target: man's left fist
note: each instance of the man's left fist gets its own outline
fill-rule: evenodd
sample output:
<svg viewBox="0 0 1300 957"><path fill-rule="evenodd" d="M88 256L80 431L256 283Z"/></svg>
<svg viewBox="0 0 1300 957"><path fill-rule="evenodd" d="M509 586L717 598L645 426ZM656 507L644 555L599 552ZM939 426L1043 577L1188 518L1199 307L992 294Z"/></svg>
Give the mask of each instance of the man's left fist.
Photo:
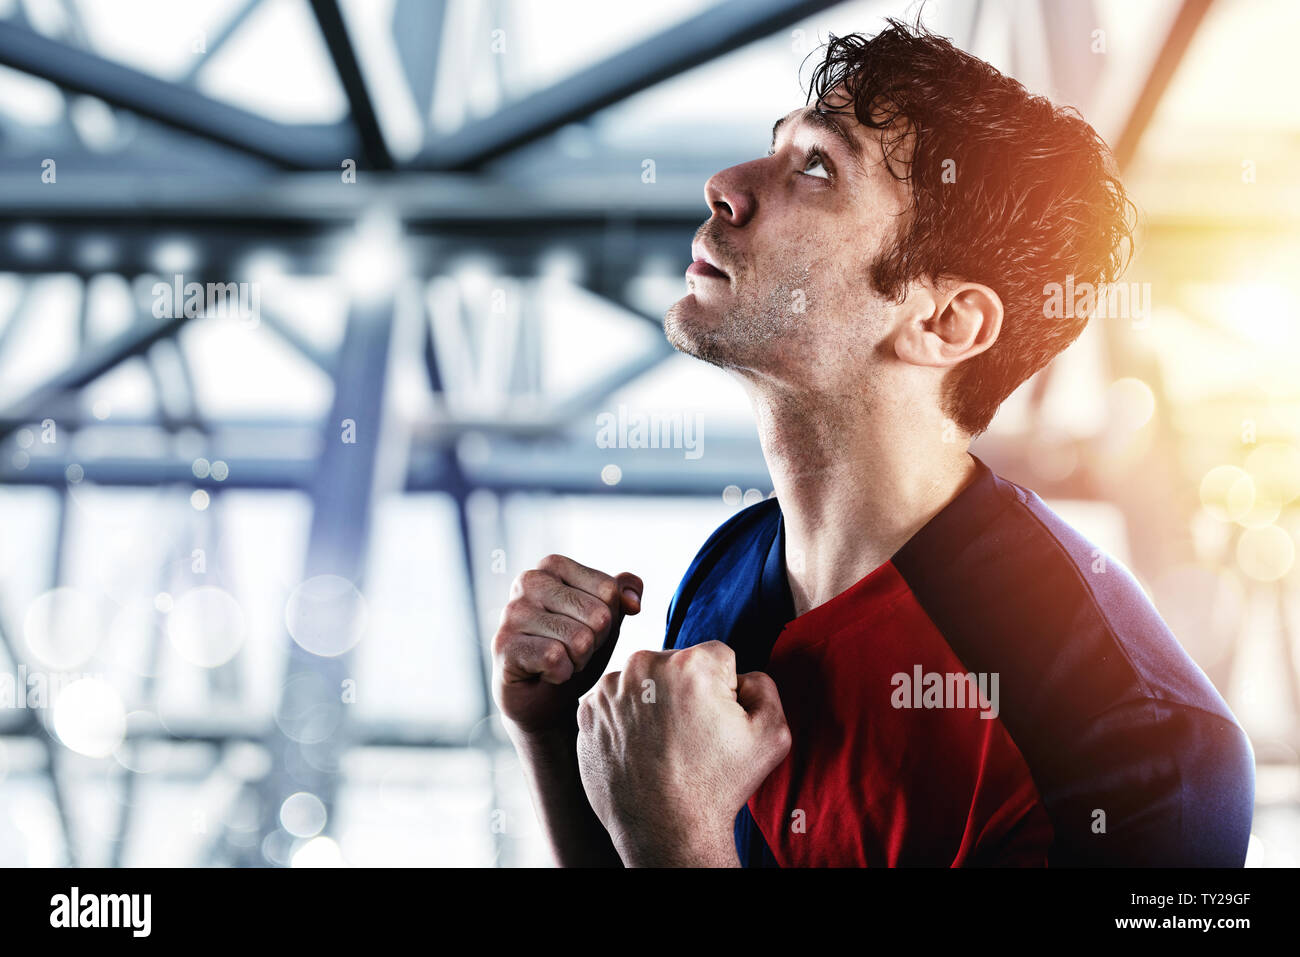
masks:
<svg viewBox="0 0 1300 957"><path fill-rule="evenodd" d="M737 866L732 824L739 810L790 749L791 737L774 681L761 671L736 675L734 651L723 642L711 641L680 650L659 652L640 651L630 654L624 671L606 674L579 703L577 751L582 782L589 801L627 866Z"/></svg>

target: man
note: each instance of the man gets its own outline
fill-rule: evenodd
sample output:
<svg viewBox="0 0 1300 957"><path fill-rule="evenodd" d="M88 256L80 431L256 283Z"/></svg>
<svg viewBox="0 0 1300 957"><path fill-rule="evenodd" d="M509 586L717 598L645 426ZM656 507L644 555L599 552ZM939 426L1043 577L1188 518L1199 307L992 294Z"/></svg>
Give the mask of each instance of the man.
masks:
<svg viewBox="0 0 1300 957"><path fill-rule="evenodd" d="M880 35L833 38L814 76L815 105L778 120L770 154L716 174L705 187L711 217L697 233L687 295L668 311L665 333L678 349L729 370L749 393L776 496L740 512L712 534L690 566L670 606L664 652L631 654L624 671L601 677L625 615L638 613L644 584L634 574L608 575L553 555L518 579L494 644L497 701L530 780L539 814L560 864L690 865L1242 865L1253 804L1253 753L1225 703L1177 643L1133 579L1026 490L998 477L967 450L1006 396L1077 337L1087 317L1045 318L1046 283L1114 281L1126 260L1131 208L1104 145L1088 125L929 32L893 21Z"/></svg>

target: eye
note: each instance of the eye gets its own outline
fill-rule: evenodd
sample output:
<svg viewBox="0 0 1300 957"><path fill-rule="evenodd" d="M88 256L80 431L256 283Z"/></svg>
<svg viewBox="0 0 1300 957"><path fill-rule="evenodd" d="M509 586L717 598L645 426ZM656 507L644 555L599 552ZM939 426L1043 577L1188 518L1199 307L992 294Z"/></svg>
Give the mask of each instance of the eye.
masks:
<svg viewBox="0 0 1300 957"><path fill-rule="evenodd" d="M817 151L813 151L809 153L807 161L802 173L808 175L818 178L830 179L830 175L825 165L822 155ZM817 169L817 173L812 171Z"/></svg>

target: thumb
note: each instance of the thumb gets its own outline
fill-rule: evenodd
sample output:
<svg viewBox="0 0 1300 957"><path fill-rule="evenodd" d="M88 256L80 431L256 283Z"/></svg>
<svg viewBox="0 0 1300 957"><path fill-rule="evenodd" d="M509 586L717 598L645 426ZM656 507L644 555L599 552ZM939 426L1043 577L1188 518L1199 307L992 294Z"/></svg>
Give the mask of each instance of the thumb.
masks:
<svg viewBox="0 0 1300 957"><path fill-rule="evenodd" d="M598 650L584 670L598 676L604 672L620 635L622 622L625 615L634 615L640 612L640 601L643 588L643 581L633 573L624 572L615 577L617 588L617 599L611 603L612 619L607 632L598 636Z"/></svg>
<svg viewBox="0 0 1300 957"><path fill-rule="evenodd" d="M756 671L737 675L736 700L747 713L750 721L764 727L776 727L785 728L787 724L776 685L772 678L765 673Z"/></svg>
<svg viewBox="0 0 1300 957"><path fill-rule="evenodd" d="M620 608L623 614L632 615L638 614L641 609L641 598L644 587L642 580L637 576L629 572L625 572L618 575L616 579L621 597Z"/></svg>

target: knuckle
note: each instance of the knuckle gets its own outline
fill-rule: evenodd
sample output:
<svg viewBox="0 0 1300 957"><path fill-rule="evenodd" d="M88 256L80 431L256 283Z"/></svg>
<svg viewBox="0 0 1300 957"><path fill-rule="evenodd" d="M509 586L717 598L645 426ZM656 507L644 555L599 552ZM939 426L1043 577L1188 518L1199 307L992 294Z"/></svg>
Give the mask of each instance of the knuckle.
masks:
<svg viewBox="0 0 1300 957"><path fill-rule="evenodd" d="M754 672L746 677L753 682L759 695L764 698L770 698L775 697L777 689L775 682L770 675L763 672Z"/></svg>
<svg viewBox="0 0 1300 957"><path fill-rule="evenodd" d="M685 677L691 677L699 672L697 656L691 653L691 649L687 648L674 653L667 658L664 667L669 674Z"/></svg>
<svg viewBox="0 0 1300 957"><path fill-rule="evenodd" d="M520 574L518 581L521 591L526 594L533 593L550 582L551 576L546 572L538 568L526 570Z"/></svg>
<svg viewBox="0 0 1300 957"><path fill-rule="evenodd" d="M782 723L771 733L771 744L772 752L778 762L789 753L793 743L793 736L788 726Z"/></svg>
<svg viewBox="0 0 1300 957"><path fill-rule="evenodd" d="M556 642L550 642L543 650L541 654L542 663L547 670L556 669L562 665L567 656L563 647Z"/></svg>
<svg viewBox="0 0 1300 957"><path fill-rule="evenodd" d="M700 644L687 647L672 656L671 662L683 670L691 672L696 672L708 667L708 661L712 654L710 649L705 646L714 642L706 642Z"/></svg>
<svg viewBox="0 0 1300 957"><path fill-rule="evenodd" d="M728 644L719 640L715 639L705 643L709 646L708 651L711 653L730 661L735 662L735 650Z"/></svg>
<svg viewBox="0 0 1300 957"><path fill-rule="evenodd" d="M593 631L603 631L611 625L613 620L613 615L609 608L605 605L601 605L593 611L591 617L591 623Z"/></svg>
<svg viewBox="0 0 1300 957"><path fill-rule="evenodd" d="M570 643L570 648L580 656L584 656L595 650L595 634L589 629L579 625L574 631Z"/></svg>
<svg viewBox="0 0 1300 957"><path fill-rule="evenodd" d="M643 673L649 671L655 659L654 653L645 649L641 649L631 653L628 657L626 663L626 670L629 672Z"/></svg>
<svg viewBox="0 0 1300 957"><path fill-rule="evenodd" d="M712 686L717 679L716 671L698 660L695 665L688 668L684 674L684 681L693 689L702 689Z"/></svg>
<svg viewBox="0 0 1300 957"><path fill-rule="evenodd" d="M596 596L607 605L613 604L619 598L619 591L617 582L611 578L607 578L598 585L596 591Z"/></svg>
<svg viewBox="0 0 1300 957"><path fill-rule="evenodd" d="M600 694L608 698L611 698L617 695L619 683L622 672L610 672L602 677L595 687L598 689Z"/></svg>
<svg viewBox="0 0 1300 957"><path fill-rule="evenodd" d="M514 598L503 608L500 633L506 634L507 639L511 637L527 623L531 616L531 607L521 598Z"/></svg>
<svg viewBox="0 0 1300 957"><path fill-rule="evenodd" d="M553 572L563 566L565 560L564 557L556 553L552 553L543 557L537 564L537 569L544 572Z"/></svg>

